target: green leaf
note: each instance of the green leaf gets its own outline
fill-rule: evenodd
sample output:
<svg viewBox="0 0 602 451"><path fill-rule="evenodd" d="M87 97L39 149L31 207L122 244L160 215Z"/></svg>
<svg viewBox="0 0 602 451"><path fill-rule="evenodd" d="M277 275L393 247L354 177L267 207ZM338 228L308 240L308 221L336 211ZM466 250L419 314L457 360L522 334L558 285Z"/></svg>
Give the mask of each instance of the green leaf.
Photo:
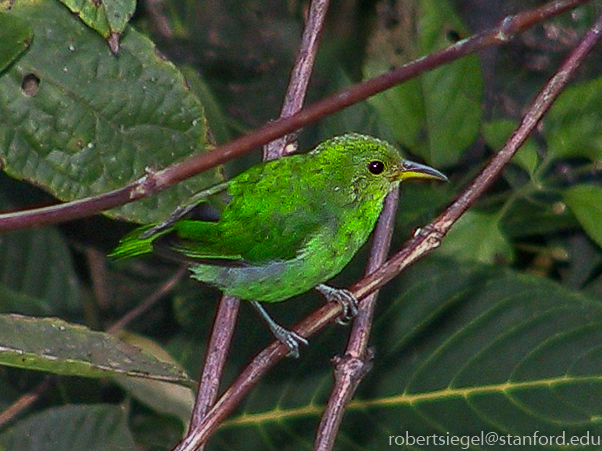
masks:
<svg viewBox="0 0 602 451"><path fill-rule="evenodd" d="M510 120L499 120L491 122L484 123L482 129L485 142L493 149L497 151L503 146L517 127L516 123ZM511 161L532 175L537 167L539 162L537 146L530 137L519 149Z"/></svg>
<svg viewBox="0 0 602 451"><path fill-rule="evenodd" d="M602 248L602 230L600 223L602 216L602 187L591 184L582 184L567 189L563 194L564 201L571 210L589 237Z"/></svg>
<svg viewBox="0 0 602 451"><path fill-rule="evenodd" d="M547 140L549 152L549 158L556 159L571 157L582 157L599 162L602 158L602 131L600 127L602 120L602 77L565 89L551 108L543 123L543 132Z"/></svg>
<svg viewBox="0 0 602 451"><path fill-rule="evenodd" d="M33 31L30 25L26 20L7 14L0 12L0 73L3 71L25 51L29 46L33 37Z"/></svg>
<svg viewBox="0 0 602 451"><path fill-rule="evenodd" d="M124 31L129 20L135 11L136 5L136 0L105 0L101 2L96 0L59 0L81 19L81 21L96 31L107 40L112 33L120 34Z"/></svg>
<svg viewBox="0 0 602 451"><path fill-rule="evenodd" d="M26 2L22 0L16 2L10 13L30 20L36 37L29 50L0 79L0 157L5 171L14 177L23 178L43 187L62 200L71 200L102 193L117 188L143 175L148 168L162 168L205 149L207 133L202 105L188 89L182 76L172 64L159 56L151 41L129 27L118 56L113 55L96 33L85 26L63 6L53 1ZM201 189L218 181L217 171L213 170L179 184L156 196L109 212L112 216L143 222L153 222L164 218L183 200ZM34 86L27 92L20 88L26 79Z"/></svg>
<svg viewBox="0 0 602 451"><path fill-rule="evenodd" d="M67 406L51 408L28 417L20 421L0 435L0 446L4 446L7 450L32 451L105 451L112 450L119 451L138 450L129 429L127 413L123 407L107 405L67 405Z"/></svg>
<svg viewBox="0 0 602 451"><path fill-rule="evenodd" d="M500 260L511 261L513 257L512 248L507 238L503 233L500 227L498 215L471 211L467 211L454 225L448 234L444 239L438 252L460 260L477 261L485 263L494 263Z"/></svg>
<svg viewBox="0 0 602 451"><path fill-rule="evenodd" d="M194 406L195 396L192 388L156 380L129 377L118 375L113 379L127 390L129 394L161 414L172 415L180 419L185 426L187 426ZM155 342L139 335L123 332L118 333L120 339L129 344L137 347L165 362L170 363L177 367L178 363L161 347Z"/></svg>
<svg viewBox="0 0 602 451"><path fill-rule="evenodd" d="M57 374L88 377L105 377L113 375L124 375L171 382L187 385L194 384L178 366L159 360L148 353L125 343L107 333L92 331L84 326L71 324L57 318L38 318L15 315L0 315L0 364L27 369L51 372Z"/></svg>
<svg viewBox="0 0 602 451"><path fill-rule="evenodd" d="M501 225L503 232L513 239L517 238L522 239L535 235L556 234L579 226L574 216L562 201L551 203L537 199L532 200L524 198L518 198L512 205L501 220Z"/></svg>
<svg viewBox="0 0 602 451"><path fill-rule="evenodd" d="M390 436L466 435L494 432L500 435L559 435L564 431L567 436L602 435L602 425L598 420L602 412L602 361L599 350L602 345L602 305L599 300L565 288L547 279L480 264L468 264L449 259L428 258L406 272L383 290L371 344L375 351L374 366L362 381L345 415L335 449L386 449ZM312 438L332 384L332 374L317 369L329 360L323 347L341 332L333 329L323 337L315 337L300 360L295 377L284 378L280 373L263 380L249 398L241 414L226 421L216 436L221 449L237 449L244 443L256 443L258 434L264 439L255 449L279 449L291 443L300 444L296 449L311 449ZM551 446L525 446L520 449L536 450L559 449ZM406 449L436 449L431 446L413 446ZM474 449L491 449L484 445Z"/></svg>
<svg viewBox="0 0 602 451"><path fill-rule="evenodd" d="M476 138L479 133L481 114L482 79L477 57L473 55L436 69L376 96L368 100L379 112L397 141L436 167L443 167L457 163L465 150ZM464 28L448 1L427 0L419 2L396 2L397 11L388 11L381 19L387 23L377 27L368 50L368 57L363 71L366 77L374 77L417 57L428 54L450 44L446 34L451 30L464 33ZM418 35L409 35L408 29L419 30ZM391 20L392 13L396 20Z"/></svg>
<svg viewBox="0 0 602 451"><path fill-rule="evenodd" d="M71 252L64 238L54 227L25 230L3 233L0 240L0 313L17 313L40 316L61 315L70 315L81 312L82 306L81 287L74 266ZM0 210L14 210L16 205L4 199L4 194L0 194ZM4 189L14 189L13 185L3 186Z"/></svg>

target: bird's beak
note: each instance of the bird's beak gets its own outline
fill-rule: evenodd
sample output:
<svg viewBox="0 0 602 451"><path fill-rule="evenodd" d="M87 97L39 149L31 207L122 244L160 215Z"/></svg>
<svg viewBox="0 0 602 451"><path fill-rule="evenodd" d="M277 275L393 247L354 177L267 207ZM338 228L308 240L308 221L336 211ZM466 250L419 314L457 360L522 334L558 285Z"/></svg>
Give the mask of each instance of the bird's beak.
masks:
<svg viewBox="0 0 602 451"><path fill-rule="evenodd" d="M407 160L405 160L399 171L395 175L395 180L402 181L413 179L419 179L434 180L447 181L448 179L444 174L437 170L428 166Z"/></svg>

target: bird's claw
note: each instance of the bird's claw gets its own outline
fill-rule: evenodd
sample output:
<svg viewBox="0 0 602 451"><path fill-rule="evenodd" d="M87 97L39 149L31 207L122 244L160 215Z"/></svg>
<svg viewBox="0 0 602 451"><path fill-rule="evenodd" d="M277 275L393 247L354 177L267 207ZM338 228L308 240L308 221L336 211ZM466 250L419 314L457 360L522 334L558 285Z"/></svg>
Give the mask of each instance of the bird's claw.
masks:
<svg viewBox="0 0 602 451"><path fill-rule="evenodd" d="M275 337L289 349L288 357L299 358L299 344L308 345L308 341L303 337L292 331L286 329L282 327L273 331Z"/></svg>
<svg viewBox="0 0 602 451"><path fill-rule="evenodd" d="M349 324L352 319L358 314L358 302L354 295L349 290L331 287L325 284L321 284L315 287L316 289L325 296L328 301L333 301L339 303L342 309L342 315L336 319L337 324L345 325Z"/></svg>

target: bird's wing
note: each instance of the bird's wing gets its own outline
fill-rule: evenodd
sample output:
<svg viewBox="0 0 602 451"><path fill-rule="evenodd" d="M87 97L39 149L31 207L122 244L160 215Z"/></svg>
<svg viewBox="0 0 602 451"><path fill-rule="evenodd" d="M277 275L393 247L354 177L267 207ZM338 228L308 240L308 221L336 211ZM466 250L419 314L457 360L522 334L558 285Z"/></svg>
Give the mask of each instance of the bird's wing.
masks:
<svg viewBox="0 0 602 451"><path fill-rule="evenodd" d="M121 239L119 244L108 257L119 259L123 259L145 254L152 253L155 247L155 243L159 238L172 233L177 222L196 207L203 203L208 201L211 197L223 192L228 188L230 182L224 182L210 187L200 191L187 200L175 209L167 219L159 223L145 225L136 229Z"/></svg>

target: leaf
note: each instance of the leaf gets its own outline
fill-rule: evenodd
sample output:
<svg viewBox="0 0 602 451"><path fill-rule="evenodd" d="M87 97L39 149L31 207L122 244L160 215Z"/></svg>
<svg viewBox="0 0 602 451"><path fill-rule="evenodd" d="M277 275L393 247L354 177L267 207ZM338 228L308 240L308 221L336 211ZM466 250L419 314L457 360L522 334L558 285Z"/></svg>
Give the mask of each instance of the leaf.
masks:
<svg viewBox="0 0 602 451"><path fill-rule="evenodd" d="M33 30L27 21L11 15L0 12L0 74L27 49L30 44L33 37Z"/></svg>
<svg viewBox="0 0 602 451"><path fill-rule="evenodd" d="M107 40L112 33L120 34L124 31L129 20L135 11L136 5L136 0L106 0L102 1L94 0L59 0L75 14L79 16L83 23L84 23L96 31Z"/></svg>
<svg viewBox="0 0 602 451"><path fill-rule="evenodd" d="M582 157L599 162L602 158L602 131L599 125L602 121L602 77L599 78L565 89L550 109L543 123L543 132L547 140L549 155L551 160L572 157Z"/></svg>
<svg viewBox="0 0 602 451"><path fill-rule="evenodd" d="M501 224L502 229L506 235L513 239L520 238L524 238L536 235L554 234L562 231L566 231L579 226L574 217L564 203L560 201L552 203L535 200L531 200L524 198L519 198L514 201L502 219Z"/></svg>
<svg viewBox="0 0 602 451"><path fill-rule="evenodd" d="M51 408L28 417L0 434L0 445L8 450L31 451L104 451L109 450L134 451L138 449L129 430L127 413L122 406L100 405L70 405Z"/></svg>
<svg viewBox="0 0 602 451"><path fill-rule="evenodd" d="M188 89L182 76L172 64L159 56L151 42L133 29L128 29L118 56L113 55L100 38L56 1L16 1L10 13L29 20L37 37L28 50L0 79L0 155L6 172L17 178L23 178L43 187L61 200L73 200L115 189L143 175L148 168L161 168L206 149L206 128L202 105ZM164 218L183 200L201 189L218 181L217 171L213 170L179 184L156 196L110 211L112 216L139 222L153 222ZM26 78L35 86L26 93L20 88Z"/></svg>
<svg viewBox="0 0 602 451"><path fill-rule="evenodd" d="M373 97L369 101L379 112L398 142L436 167L443 167L457 163L465 150L476 138L479 132L481 115L482 80L477 57L473 55L436 69ZM404 1L396 2L397 11L388 10L381 15L381 22L371 40L364 72L365 77L377 76L420 56L425 55L450 44L446 34L450 31L464 33L464 28L448 1L425 0L420 2ZM417 35L410 34L409 30L419 30Z"/></svg>
<svg viewBox="0 0 602 451"><path fill-rule="evenodd" d="M93 331L84 326L71 324L57 318L37 318L18 315L0 315L0 364L27 369L51 372L57 374L87 377L105 377L113 375L125 375L189 385L195 384L175 365L159 360L148 353L125 343L106 333Z"/></svg>
<svg viewBox="0 0 602 451"><path fill-rule="evenodd" d="M126 389L128 393L161 414L172 415L180 419L185 426L187 426L194 406L195 398L194 392L191 388L166 382L142 378L134 378L118 375L114 377L116 382ZM118 335L120 339L129 344L137 347L165 362L178 366L178 364L165 350L152 340L132 333L120 332Z"/></svg>
<svg viewBox="0 0 602 451"><path fill-rule="evenodd" d="M459 260L469 260L487 263L495 263L501 258L507 261L511 261L513 257L512 248L507 238L501 230L498 215L471 211L467 211L454 225L443 241L439 250L440 254L451 256Z"/></svg>
<svg viewBox="0 0 602 451"><path fill-rule="evenodd" d="M68 314L81 311L82 306L81 287L73 263L71 253L64 239L55 228L48 227L34 230L26 230L3 233L0 237L0 312L8 312L42 316ZM0 204L3 210L15 206L0 199Z"/></svg>
<svg viewBox="0 0 602 451"><path fill-rule="evenodd" d="M517 124L510 120L498 120L483 124L483 136L487 144L495 150L499 150L505 143L517 127ZM532 138L529 138L518 150L511 162L519 166L532 176L539 163L537 147Z"/></svg>
<svg viewBox="0 0 602 451"><path fill-rule="evenodd" d="M506 269L448 259L428 258L407 271L384 290L371 342L375 351L374 366L363 380L345 415L335 449L383 449L389 445L389 437L406 436L480 436L481 432L521 436L565 434L568 441L572 436L602 436L602 426L598 420L602 411L602 361L599 350L602 345L602 305L597 298L586 296L549 280ZM264 439L252 449L276 449L298 442L298 449L311 449L312 438L331 387L332 375L325 369L320 372L312 363L325 364L328 358L322 348L328 342L317 337L311 342L294 377L283 378L281 373L263 381L250 397L240 414L226 421L216 436L220 449L236 449L244 443L256 443L258 434ZM520 447L534 450L559 449L551 446ZM407 449L436 449L422 444ZM329 340L340 333L332 329ZM474 449L491 449L485 445Z"/></svg>
<svg viewBox="0 0 602 451"><path fill-rule="evenodd" d="M563 194L564 201L571 210L589 237L598 244L602 248L602 229L600 226L600 221L602 217L602 187L591 184L580 184L566 190Z"/></svg>
<svg viewBox="0 0 602 451"><path fill-rule="evenodd" d="M372 105L366 102L360 102L335 113L325 118L319 123L320 131L320 141L328 139L334 136L347 133L351 130L361 133L377 136L393 142L394 135L389 132L388 127L384 126L379 113ZM329 79L328 91L337 92L352 85L352 80L348 74L341 68L336 68L330 76Z"/></svg>

